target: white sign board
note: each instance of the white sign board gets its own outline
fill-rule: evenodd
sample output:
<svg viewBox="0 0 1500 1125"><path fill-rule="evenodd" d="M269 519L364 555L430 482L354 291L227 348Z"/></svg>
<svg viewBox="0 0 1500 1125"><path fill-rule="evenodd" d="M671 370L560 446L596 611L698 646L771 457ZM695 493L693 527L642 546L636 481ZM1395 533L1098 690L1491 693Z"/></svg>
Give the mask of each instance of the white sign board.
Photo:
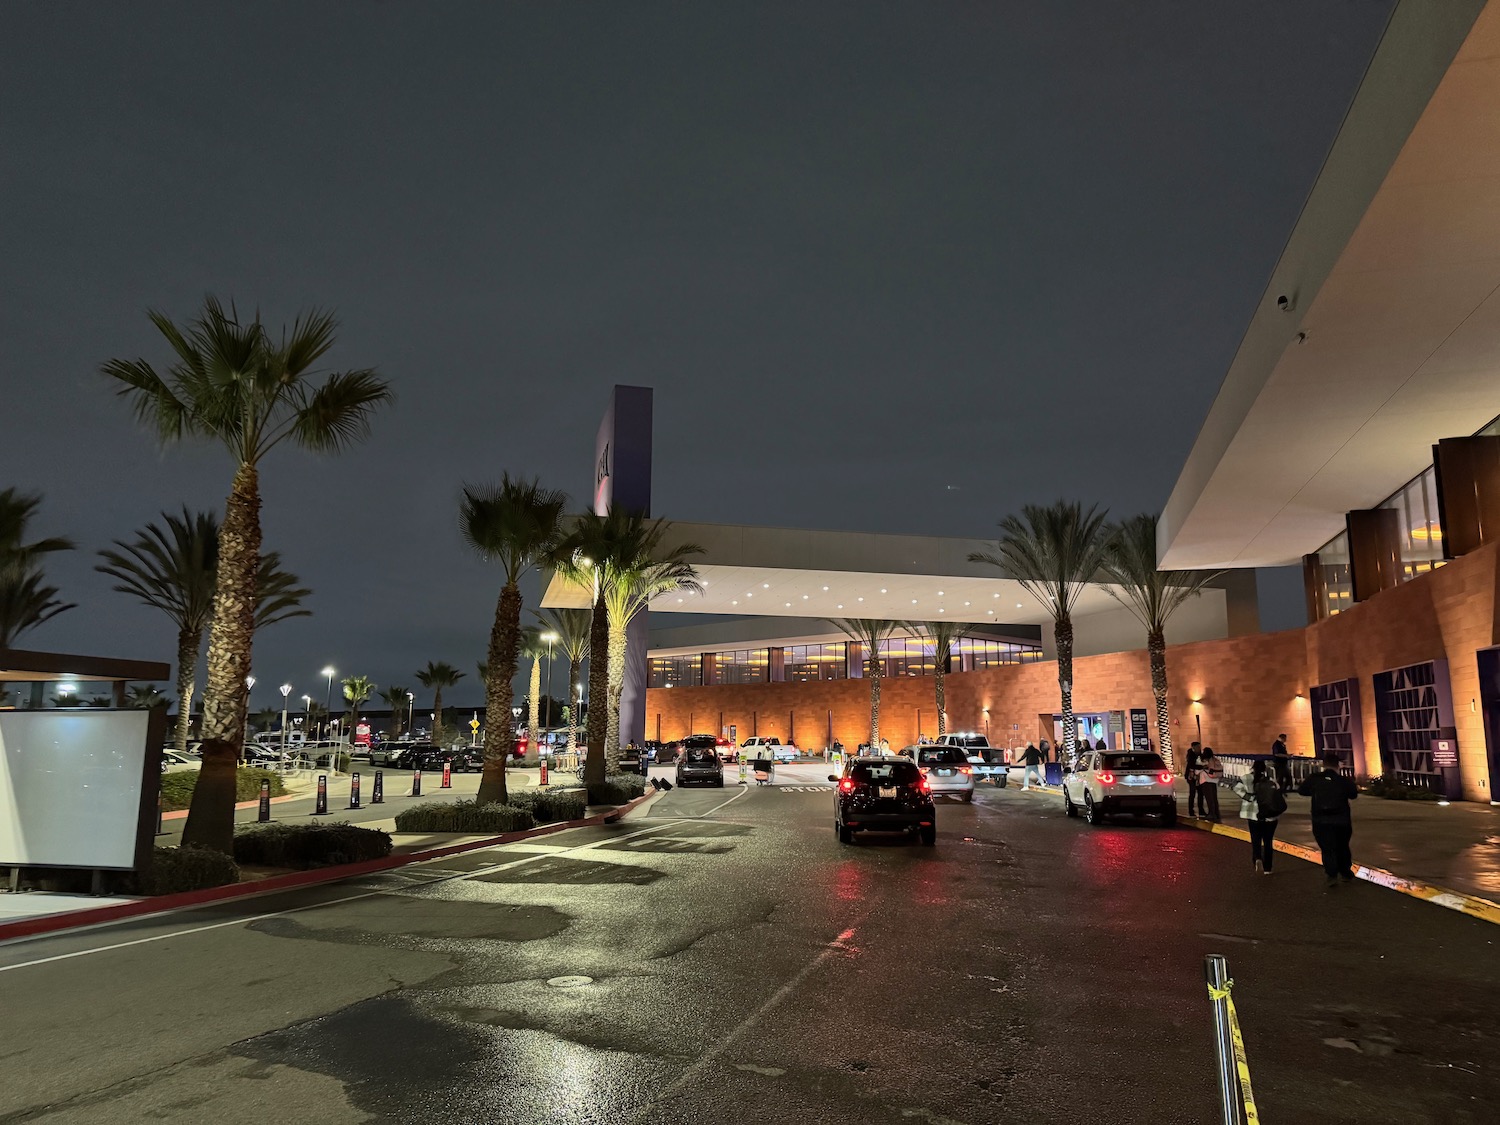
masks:
<svg viewBox="0 0 1500 1125"><path fill-rule="evenodd" d="M131 869L134 865L147 738L148 711L60 710L0 712L0 865Z"/></svg>

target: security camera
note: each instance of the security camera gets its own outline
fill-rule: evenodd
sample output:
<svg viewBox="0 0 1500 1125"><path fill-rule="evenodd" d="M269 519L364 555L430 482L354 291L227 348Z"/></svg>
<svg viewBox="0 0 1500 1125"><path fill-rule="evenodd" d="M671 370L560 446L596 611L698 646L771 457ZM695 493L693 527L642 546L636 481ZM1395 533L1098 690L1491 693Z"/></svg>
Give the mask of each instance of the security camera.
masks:
<svg viewBox="0 0 1500 1125"><path fill-rule="evenodd" d="M1279 310L1283 312L1289 312L1293 310L1295 306L1292 298L1286 295L1279 295L1276 303Z"/></svg>

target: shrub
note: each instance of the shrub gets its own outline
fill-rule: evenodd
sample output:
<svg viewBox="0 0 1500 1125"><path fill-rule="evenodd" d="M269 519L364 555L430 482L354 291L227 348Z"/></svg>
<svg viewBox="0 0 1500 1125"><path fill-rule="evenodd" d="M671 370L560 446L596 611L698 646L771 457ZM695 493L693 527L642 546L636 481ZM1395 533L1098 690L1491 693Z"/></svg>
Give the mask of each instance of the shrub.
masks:
<svg viewBox="0 0 1500 1125"><path fill-rule="evenodd" d="M135 893L145 895L162 895L204 889L237 883L240 877L239 868L231 857L212 849L188 845L174 848L154 847L149 867L135 874L132 888Z"/></svg>
<svg viewBox="0 0 1500 1125"><path fill-rule="evenodd" d="M643 795L647 786L647 779L638 774L615 774L607 776L602 784L595 785L588 787L588 803L598 805L622 805Z"/></svg>
<svg viewBox="0 0 1500 1125"><path fill-rule="evenodd" d="M182 770L161 775L160 791L163 811L178 811L189 807L199 774L197 770ZM271 797L283 796L287 791L282 777L274 771L253 767L241 767L236 770L236 801L251 801L259 797L261 780L271 781Z"/></svg>
<svg viewBox="0 0 1500 1125"><path fill-rule="evenodd" d="M272 867L304 869L354 863L386 857L393 850L390 835L383 831L358 827L342 822L329 823L289 824L274 822L247 826L237 831L235 838L235 858L239 863Z"/></svg>
<svg viewBox="0 0 1500 1125"><path fill-rule="evenodd" d="M509 795L508 804L516 808L528 811L537 824L579 819L586 815L586 794L583 789L538 789L522 790Z"/></svg>
<svg viewBox="0 0 1500 1125"><path fill-rule="evenodd" d="M1383 776L1370 778L1365 790L1371 795L1391 800L1435 801L1444 799L1444 795L1438 791L1405 784L1395 780Z"/></svg>
<svg viewBox="0 0 1500 1125"><path fill-rule="evenodd" d="M479 804L472 800L461 800L450 803L427 803L407 808L396 815L396 831L404 833L443 833L497 834L534 828L535 822L530 810L500 803Z"/></svg>

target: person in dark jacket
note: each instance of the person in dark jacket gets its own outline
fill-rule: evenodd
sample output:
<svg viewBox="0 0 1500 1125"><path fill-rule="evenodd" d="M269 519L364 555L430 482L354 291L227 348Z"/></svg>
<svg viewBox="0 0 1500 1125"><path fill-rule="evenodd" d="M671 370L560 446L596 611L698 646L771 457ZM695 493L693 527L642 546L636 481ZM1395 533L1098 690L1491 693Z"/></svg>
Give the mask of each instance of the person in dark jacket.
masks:
<svg viewBox="0 0 1500 1125"><path fill-rule="evenodd" d="M1221 816L1218 793L1219 783L1224 771L1211 748L1204 747L1198 764L1198 804L1200 816L1213 823L1221 823Z"/></svg>
<svg viewBox="0 0 1500 1125"><path fill-rule="evenodd" d="M1039 748L1032 744L1028 744L1022 756L1022 761L1025 768L1023 775L1023 789L1030 789L1032 776L1036 777L1038 785L1043 784L1041 766L1046 757Z"/></svg>
<svg viewBox="0 0 1500 1125"><path fill-rule="evenodd" d="M1283 793L1288 792L1293 784L1288 759L1288 750L1286 742L1287 735L1281 732L1271 746L1272 763L1275 774L1275 782Z"/></svg>
<svg viewBox="0 0 1500 1125"><path fill-rule="evenodd" d="M1335 886L1340 879L1349 882L1355 878L1351 857L1352 817L1349 802L1358 797L1358 790L1353 780L1340 774L1340 757L1336 753L1324 755L1323 768L1307 777L1298 788L1299 793L1310 798L1310 818L1314 836L1319 846L1328 886Z"/></svg>
<svg viewBox="0 0 1500 1125"><path fill-rule="evenodd" d="M1188 801L1187 816L1194 817L1197 803L1197 774L1198 764L1201 757L1201 744L1197 741L1193 741L1188 749L1185 761L1184 778L1187 784Z"/></svg>

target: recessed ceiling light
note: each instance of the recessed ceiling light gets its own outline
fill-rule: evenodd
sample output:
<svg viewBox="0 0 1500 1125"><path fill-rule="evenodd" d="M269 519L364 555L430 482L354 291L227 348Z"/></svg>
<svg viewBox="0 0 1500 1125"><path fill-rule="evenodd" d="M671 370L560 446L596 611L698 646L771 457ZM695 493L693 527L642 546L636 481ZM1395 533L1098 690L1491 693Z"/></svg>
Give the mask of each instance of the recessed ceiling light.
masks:
<svg viewBox="0 0 1500 1125"><path fill-rule="evenodd" d="M746 598L750 598L753 597L753 593L748 591L745 595Z"/></svg>
<svg viewBox="0 0 1500 1125"><path fill-rule="evenodd" d="M939 597L944 596L944 591L940 590L937 593Z"/></svg>
<svg viewBox="0 0 1500 1125"><path fill-rule="evenodd" d="M683 604L683 599L678 597L677 602L679 604Z"/></svg>
<svg viewBox="0 0 1500 1125"><path fill-rule="evenodd" d="M809 596L809 595L804 594L803 596L802 594L802 600L808 600Z"/></svg>
<svg viewBox="0 0 1500 1125"><path fill-rule="evenodd" d="M786 608L790 608L792 604L792 603L788 602L784 603Z"/></svg>
<svg viewBox="0 0 1500 1125"><path fill-rule="evenodd" d="M912 604L918 604L918 600L916 599L912 599Z"/></svg>
<svg viewBox="0 0 1500 1125"><path fill-rule="evenodd" d="M883 594L887 593L887 589L885 588L881 588L880 592Z"/></svg>
<svg viewBox="0 0 1500 1125"><path fill-rule="evenodd" d="M939 611L939 613L943 613L946 611L942 608L940 608Z"/></svg>
<svg viewBox="0 0 1500 1125"><path fill-rule="evenodd" d="M965 601L964 604L967 608L971 603L969 601Z"/></svg>
<svg viewBox="0 0 1500 1125"><path fill-rule="evenodd" d="M767 583L763 583L762 586L763 589L769 589L769 584Z"/></svg>
<svg viewBox="0 0 1500 1125"><path fill-rule="evenodd" d="M990 615L994 615L994 610L990 610L986 612Z"/></svg>
<svg viewBox="0 0 1500 1125"><path fill-rule="evenodd" d="M994 598L998 598L1000 596L999 593L995 593L991 596Z"/></svg>
<svg viewBox="0 0 1500 1125"><path fill-rule="evenodd" d="M830 588L826 585L825 585L820 588L825 592L827 592Z"/></svg>
<svg viewBox="0 0 1500 1125"><path fill-rule="evenodd" d="M836 608L841 609L845 608L844 607L842 603L841 603L836 606Z"/></svg>
<svg viewBox="0 0 1500 1125"><path fill-rule="evenodd" d="M1016 603L1016 608L1023 608L1023 603Z"/></svg>
<svg viewBox="0 0 1500 1125"><path fill-rule="evenodd" d="M732 600L732 605L738 605L738 600L736 599L737 600Z"/></svg>
<svg viewBox="0 0 1500 1125"><path fill-rule="evenodd" d="M865 600L862 596L857 599L859 602L863 602Z"/></svg>

